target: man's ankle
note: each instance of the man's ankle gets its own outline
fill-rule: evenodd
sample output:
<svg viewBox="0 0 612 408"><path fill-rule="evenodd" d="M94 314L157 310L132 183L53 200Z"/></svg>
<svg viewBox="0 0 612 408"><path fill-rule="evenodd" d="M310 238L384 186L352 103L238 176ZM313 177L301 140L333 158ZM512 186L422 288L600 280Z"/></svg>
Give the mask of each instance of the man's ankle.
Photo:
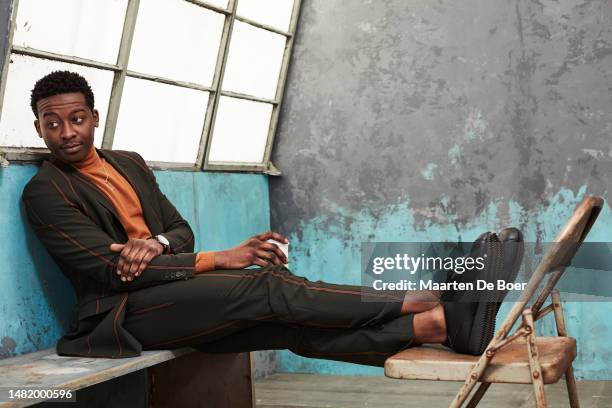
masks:
<svg viewBox="0 0 612 408"><path fill-rule="evenodd" d="M433 309L434 315L432 318L433 322L434 330L435 343L441 343L445 341L447 337L447 329L443 305L439 304L436 308Z"/></svg>
<svg viewBox="0 0 612 408"><path fill-rule="evenodd" d="M415 342L418 344L429 343L443 343L447 337L446 323L445 319L443 306L439 304L426 312L414 314L413 322Z"/></svg>

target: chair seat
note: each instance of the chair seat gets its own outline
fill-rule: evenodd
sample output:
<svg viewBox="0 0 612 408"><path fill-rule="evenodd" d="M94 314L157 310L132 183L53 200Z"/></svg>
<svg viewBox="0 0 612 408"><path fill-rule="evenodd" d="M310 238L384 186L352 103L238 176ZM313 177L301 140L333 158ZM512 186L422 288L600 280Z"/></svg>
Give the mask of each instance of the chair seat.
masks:
<svg viewBox="0 0 612 408"><path fill-rule="evenodd" d="M389 378L423 380L464 381L480 357L455 353L451 350L438 345L426 345L407 349L387 359L385 363L385 375ZM504 347L494 356L480 381L495 383L505 383L532 384L526 343L524 338L519 338ZM535 337L544 384L556 383L571 364L576 355L576 342L574 338L568 337Z"/></svg>

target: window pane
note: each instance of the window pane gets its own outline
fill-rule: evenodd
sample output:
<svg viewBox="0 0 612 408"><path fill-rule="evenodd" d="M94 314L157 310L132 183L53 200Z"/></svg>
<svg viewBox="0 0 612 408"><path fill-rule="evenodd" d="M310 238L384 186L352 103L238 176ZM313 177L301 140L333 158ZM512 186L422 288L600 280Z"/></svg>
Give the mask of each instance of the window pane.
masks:
<svg viewBox="0 0 612 408"><path fill-rule="evenodd" d="M25 56L12 55L8 73L4 100L2 104L2 114L0 122L0 146L27 147L46 147L42 139L38 137L33 124L35 118L30 107L30 93L36 81L52 71L59 70L68 70L78 72L86 78L93 90L95 98L95 104L100 116L100 124L95 134L95 145L100 148L103 137L106 117L113 78L112 72Z"/></svg>
<svg viewBox="0 0 612 408"><path fill-rule="evenodd" d="M128 69L136 71L183 81L191 82L211 86L224 22L223 15L181 0L141 0L131 51Z"/></svg>
<svg viewBox="0 0 612 408"><path fill-rule="evenodd" d="M208 162L229 162L262 163L271 119L272 105L240 99L227 97L220 97Z"/></svg>
<svg viewBox="0 0 612 408"><path fill-rule="evenodd" d="M131 78L126 78L114 140L113 149L119 149L136 151L149 161L157 161L191 163L195 163L197 156L209 94L205 92L150 81Z"/></svg>
<svg viewBox="0 0 612 408"><path fill-rule="evenodd" d="M127 4L127 0L24 0L20 0L13 42L15 45L36 48L57 53L76 56L109 63L116 63L123 26Z"/></svg>
<svg viewBox="0 0 612 408"><path fill-rule="evenodd" d="M235 20L232 34L226 70L223 82L223 89L271 99L275 97L286 39L282 36Z"/></svg>
<svg viewBox="0 0 612 408"><path fill-rule="evenodd" d="M237 14L255 21L264 24L277 28L281 30L288 31L293 7L293 0L239 0Z"/></svg>

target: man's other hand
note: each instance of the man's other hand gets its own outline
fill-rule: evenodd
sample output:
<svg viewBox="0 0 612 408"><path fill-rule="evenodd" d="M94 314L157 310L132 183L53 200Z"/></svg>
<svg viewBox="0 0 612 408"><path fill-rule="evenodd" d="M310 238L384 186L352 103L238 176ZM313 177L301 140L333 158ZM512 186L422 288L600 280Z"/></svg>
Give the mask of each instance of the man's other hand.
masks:
<svg viewBox="0 0 612 408"><path fill-rule="evenodd" d="M110 245L110 250L116 252L120 252L116 273L121 276L121 281L131 281L142 273L152 259L164 252L164 247L157 240L151 239L137 239L131 238L124 244L114 243Z"/></svg>
<svg viewBox="0 0 612 408"><path fill-rule="evenodd" d="M245 241L236 247L223 251L219 251L215 253L215 268L220 269L241 269L255 265L264 267L271 265L280 265L288 263L286 256L276 244L265 242L270 239L283 243L287 243L288 239L280 234L275 232L267 232L253 237Z"/></svg>

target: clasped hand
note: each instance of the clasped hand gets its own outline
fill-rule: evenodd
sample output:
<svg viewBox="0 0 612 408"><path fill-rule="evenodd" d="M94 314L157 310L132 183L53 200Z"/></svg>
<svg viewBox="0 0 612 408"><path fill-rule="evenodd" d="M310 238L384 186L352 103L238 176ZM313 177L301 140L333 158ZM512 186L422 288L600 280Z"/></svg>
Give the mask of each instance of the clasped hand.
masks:
<svg viewBox="0 0 612 408"><path fill-rule="evenodd" d="M114 243L110 245L110 250L116 252L120 252L116 273L120 276L122 281L131 281L140 275L148 265L152 259L164 252L164 247L156 239L139 239L131 238L124 244Z"/></svg>

